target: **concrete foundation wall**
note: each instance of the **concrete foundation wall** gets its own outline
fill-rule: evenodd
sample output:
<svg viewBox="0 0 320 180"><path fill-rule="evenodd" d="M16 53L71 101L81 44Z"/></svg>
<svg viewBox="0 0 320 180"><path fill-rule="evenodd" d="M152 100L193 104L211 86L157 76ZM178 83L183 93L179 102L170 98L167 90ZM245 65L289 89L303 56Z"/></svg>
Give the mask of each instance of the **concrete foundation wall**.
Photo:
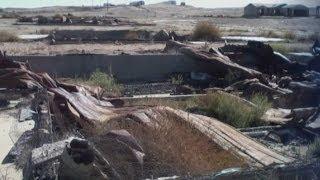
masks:
<svg viewBox="0 0 320 180"><path fill-rule="evenodd" d="M84 30L58 30L52 35L53 39L54 39L59 42L62 41L114 41L118 40L129 41L149 41L153 38L150 32L141 30L133 31L135 30L116 30L104 31Z"/></svg>
<svg viewBox="0 0 320 180"><path fill-rule="evenodd" d="M28 61L32 69L37 72L46 72L55 77L87 77L97 69L109 73L111 72L120 82L136 81L153 81L166 80L174 73L204 72L209 73L213 73L211 70L212 64L208 62L204 62L200 60L191 59L183 55L65 55L61 56L16 56L10 57L14 60L23 61Z"/></svg>

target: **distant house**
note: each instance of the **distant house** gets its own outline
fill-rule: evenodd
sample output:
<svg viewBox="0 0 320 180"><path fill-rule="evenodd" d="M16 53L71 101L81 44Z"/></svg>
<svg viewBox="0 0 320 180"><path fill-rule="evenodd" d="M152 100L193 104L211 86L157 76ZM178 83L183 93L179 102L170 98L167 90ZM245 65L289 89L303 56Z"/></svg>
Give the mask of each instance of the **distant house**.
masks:
<svg viewBox="0 0 320 180"><path fill-rule="evenodd" d="M177 5L177 2L174 0L170 0L168 1L161 2L164 4L175 5Z"/></svg>
<svg viewBox="0 0 320 180"><path fill-rule="evenodd" d="M251 3L247 5L244 9L244 16L247 17L256 17L268 15L270 10L268 9L272 6L268 4L259 4L255 3Z"/></svg>
<svg viewBox="0 0 320 180"><path fill-rule="evenodd" d="M245 7L244 10L244 16L247 17L251 17L268 16L281 16L282 14L281 8L287 5L285 4L261 4L251 3Z"/></svg>
<svg viewBox="0 0 320 180"><path fill-rule="evenodd" d="M259 17L259 12L258 14L259 8L259 7L254 4L251 3L249 4L248 5L244 7L244 17Z"/></svg>
<svg viewBox="0 0 320 180"><path fill-rule="evenodd" d="M309 8L303 5L297 5L277 4L261 4L251 3L244 7L244 17L251 17L270 16L309 16Z"/></svg>
<svg viewBox="0 0 320 180"><path fill-rule="evenodd" d="M132 2L128 5L137 7L145 5L145 2L143 1L136 1Z"/></svg>
<svg viewBox="0 0 320 180"><path fill-rule="evenodd" d="M291 17L305 17L309 16L309 8L305 6L300 4L295 4L297 5L287 5L283 7L282 8L282 12L284 16Z"/></svg>
<svg viewBox="0 0 320 180"><path fill-rule="evenodd" d="M282 8L286 6L288 4L274 4L271 8L271 16L282 16L283 15L282 10Z"/></svg>

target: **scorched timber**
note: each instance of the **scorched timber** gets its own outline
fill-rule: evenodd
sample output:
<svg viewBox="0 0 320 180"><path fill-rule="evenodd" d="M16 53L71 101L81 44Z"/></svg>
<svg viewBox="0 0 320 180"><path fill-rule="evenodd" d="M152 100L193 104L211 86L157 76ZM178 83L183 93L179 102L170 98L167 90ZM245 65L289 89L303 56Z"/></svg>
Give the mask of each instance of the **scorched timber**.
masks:
<svg viewBox="0 0 320 180"><path fill-rule="evenodd" d="M241 133L232 127L215 119L200 115L189 113L179 110L175 110L171 108L167 107L159 107L159 109L165 110L174 114L180 117L191 124L197 129L211 138L215 142L225 149L233 151L236 154L240 155L253 165L260 167L261 166L266 166L274 164L284 164L289 163L294 161L294 159L277 153L263 145L251 139L245 135Z"/></svg>
<svg viewBox="0 0 320 180"><path fill-rule="evenodd" d="M54 95L64 98L80 116L80 118L86 120L88 124L94 126L98 124L96 123L101 123L114 117L116 114L112 112L111 107L113 107L111 103L104 101L100 101L96 99L91 96L88 96L78 92L73 92L71 93L62 88L53 88L50 90L56 94Z"/></svg>

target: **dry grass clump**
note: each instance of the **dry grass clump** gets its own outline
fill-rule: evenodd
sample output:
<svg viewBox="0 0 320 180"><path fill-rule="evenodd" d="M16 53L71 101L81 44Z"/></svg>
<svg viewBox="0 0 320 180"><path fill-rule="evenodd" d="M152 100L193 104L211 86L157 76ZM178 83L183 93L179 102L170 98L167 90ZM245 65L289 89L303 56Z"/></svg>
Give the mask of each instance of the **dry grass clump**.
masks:
<svg viewBox="0 0 320 180"><path fill-rule="evenodd" d="M180 74L172 76L171 75L171 79L170 79L172 84L177 85L182 85L184 81L184 79L182 75Z"/></svg>
<svg viewBox="0 0 320 180"><path fill-rule="evenodd" d="M316 138L318 139L315 139L313 143L312 143L308 146L307 155L308 158L315 158L319 159L320 157L320 138Z"/></svg>
<svg viewBox="0 0 320 180"><path fill-rule="evenodd" d="M19 39L17 35L11 32L5 31L0 30L0 42L15 42L19 41Z"/></svg>
<svg viewBox="0 0 320 180"><path fill-rule="evenodd" d="M259 36L271 38L279 38L280 36L276 33L274 31L270 30L271 31L265 31L261 32Z"/></svg>
<svg viewBox="0 0 320 180"><path fill-rule="evenodd" d="M162 115L152 121L156 121L158 126L150 127L140 124L120 127L126 129L136 138L145 151L144 172L145 178L170 176L175 175L197 175L209 173L231 167L240 167L245 166L244 161L236 157L229 152L222 149L220 146L213 142L207 137L175 115L169 113L161 112Z"/></svg>
<svg viewBox="0 0 320 180"><path fill-rule="evenodd" d="M252 107L242 102L234 97L225 94L211 93L205 96L195 99L197 105L200 111L205 112L206 115L217 118L221 121L231 125L237 128L241 128L257 126L263 123L259 120L269 107L272 105L268 102L267 97L258 94L253 96L251 100L257 107Z"/></svg>
<svg viewBox="0 0 320 180"><path fill-rule="evenodd" d="M54 18L56 18L59 19L57 18L62 19L63 17L63 15L59 14L55 14L53 17Z"/></svg>
<svg viewBox="0 0 320 180"><path fill-rule="evenodd" d="M2 14L1 17L1 18L8 19L15 19L20 17L20 15L14 12L6 12Z"/></svg>
<svg viewBox="0 0 320 180"><path fill-rule="evenodd" d="M286 31L284 34L284 38L288 40L292 40L296 39L296 35L291 31Z"/></svg>
<svg viewBox="0 0 320 180"><path fill-rule="evenodd" d="M145 106L149 107L162 106L170 107L174 109L187 110L193 107L197 106L198 105L194 103L196 102L192 100L178 100L155 98L145 98L140 100L138 99L137 99L133 101L129 101L125 102L125 106Z"/></svg>
<svg viewBox="0 0 320 180"><path fill-rule="evenodd" d="M195 40L199 40L214 41L219 40L221 37L220 29L218 27L211 23L206 21L202 21L197 24L193 32L193 39Z"/></svg>
<svg viewBox="0 0 320 180"><path fill-rule="evenodd" d="M129 32L125 34L125 39L130 40L135 40L139 39L139 34L137 32L133 31L129 31Z"/></svg>
<svg viewBox="0 0 320 180"><path fill-rule="evenodd" d="M52 34L50 33L54 30L46 29L40 29L39 32L41 34Z"/></svg>
<svg viewBox="0 0 320 180"><path fill-rule="evenodd" d="M167 106L175 109L179 109L187 111L191 111L197 113L203 114L207 116L216 118L223 122L224 122L237 128L241 128L258 126L264 124L260 120L263 115L271 106L271 104L266 96L259 94L252 95L251 102L257 106L255 107L249 106L235 97L226 94L220 93L211 93L204 96L195 97L188 100L182 100L178 101L165 99L155 99L151 98L132 102L127 102L126 105L133 106Z"/></svg>
<svg viewBox="0 0 320 180"><path fill-rule="evenodd" d="M100 86L103 90L101 97L106 96L120 96L122 93L122 86L117 83L115 78L111 75L109 75L105 73L100 71L101 70L97 70L93 73L92 73L90 77L87 81L89 85L98 86Z"/></svg>
<svg viewBox="0 0 320 180"><path fill-rule="evenodd" d="M103 90L99 96L99 98L106 97L118 97L122 95L123 87L122 85L118 83L116 79L111 75L105 73L97 69L96 71L91 74L89 78L77 77L70 79L64 79L63 82L80 85L94 86L98 86L102 88Z"/></svg>

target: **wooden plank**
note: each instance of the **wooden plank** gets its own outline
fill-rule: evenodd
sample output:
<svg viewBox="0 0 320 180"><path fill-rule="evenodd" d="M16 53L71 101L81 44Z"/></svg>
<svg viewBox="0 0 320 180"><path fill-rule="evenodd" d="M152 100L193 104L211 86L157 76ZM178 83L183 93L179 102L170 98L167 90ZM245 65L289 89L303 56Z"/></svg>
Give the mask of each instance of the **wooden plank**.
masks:
<svg viewBox="0 0 320 180"><path fill-rule="evenodd" d="M205 134L209 137L215 142L227 150L231 150L237 154L243 157L254 165L259 166L267 166L273 164L277 164L288 163L294 161L294 159L280 154L259 143L255 141L249 137L238 131L234 128L213 118L208 117L185 112L180 110L175 110L171 108L167 107L160 107L158 108L175 114L191 124L196 128Z"/></svg>
<svg viewBox="0 0 320 180"><path fill-rule="evenodd" d="M98 123L100 123L108 120L117 115L118 114L115 114L111 108L113 107L111 103L103 101L100 101L96 99L89 95L85 95L81 93L73 92L72 93L68 92L62 88L53 88L49 90L53 92L57 95L60 96L68 101L70 104L81 116L82 117L89 122L89 124L94 126Z"/></svg>

